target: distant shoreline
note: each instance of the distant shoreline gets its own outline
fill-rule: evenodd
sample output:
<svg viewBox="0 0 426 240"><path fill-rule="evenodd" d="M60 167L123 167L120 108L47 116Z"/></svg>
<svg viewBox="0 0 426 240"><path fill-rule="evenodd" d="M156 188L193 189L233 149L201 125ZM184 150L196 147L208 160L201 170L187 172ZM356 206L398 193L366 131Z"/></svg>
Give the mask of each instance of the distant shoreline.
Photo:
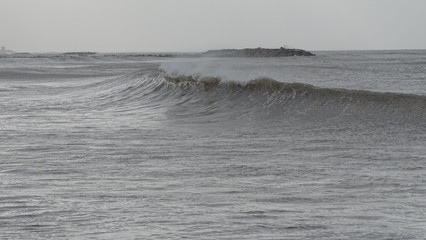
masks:
<svg viewBox="0 0 426 240"><path fill-rule="evenodd" d="M162 58L169 57L177 57L184 54L159 53L107 53L87 52L67 52L63 53L20 53L6 54L0 55L0 58L59 58L63 57L70 58L75 58L96 57L158 57Z"/></svg>
<svg viewBox="0 0 426 240"><path fill-rule="evenodd" d="M316 55L306 50L298 49L288 49L282 47L278 49L272 49L262 48L257 48L235 49L209 50L201 55L203 56L212 57L279 57L302 56L314 56Z"/></svg>
<svg viewBox="0 0 426 240"><path fill-rule="evenodd" d="M0 58L39 58L62 57L83 57L102 56L111 57L115 56L124 57L190 57L278 57L301 56L315 56L315 54L304 50L298 49L288 49L282 47L278 49L272 49L262 48L257 48L233 49L210 50L200 53L130 53L108 53L86 52L83 51L79 52L51 53L22 53L16 52L9 54L4 54L0 55Z"/></svg>
<svg viewBox="0 0 426 240"><path fill-rule="evenodd" d="M7 53L0 54L0 59L3 58L59 58L63 57L68 58L103 57L127 57L132 58L143 57L166 58L175 58L180 57L185 58L208 57L240 57L244 58L246 57L250 58L261 57L278 57L301 56L317 56L314 53L299 49L283 49L248 48L244 49L232 49L210 50L203 52L92 52L88 51L74 52L47 52L43 53L15 52L7 49ZM398 53L402 52L415 54L424 53L426 49L380 49L378 50L315 50L314 52L318 54L330 52L343 52L364 53L381 52Z"/></svg>

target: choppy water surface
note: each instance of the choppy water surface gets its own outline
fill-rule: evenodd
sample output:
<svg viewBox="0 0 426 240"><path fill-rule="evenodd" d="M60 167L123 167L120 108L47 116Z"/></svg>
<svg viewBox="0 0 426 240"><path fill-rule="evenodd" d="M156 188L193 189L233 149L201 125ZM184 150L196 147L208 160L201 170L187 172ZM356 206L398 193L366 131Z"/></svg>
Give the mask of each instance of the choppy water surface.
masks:
<svg viewBox="0 0 426 240"><path fill-rule="evenodd" d="M260 59L160 59L136 57L111 57L101 56L74 58L0 59L0 238L9 239L329 239L424 239L426 226L426 51L385 51L380 52L319 52L316 57L299 57Z"/></svg>

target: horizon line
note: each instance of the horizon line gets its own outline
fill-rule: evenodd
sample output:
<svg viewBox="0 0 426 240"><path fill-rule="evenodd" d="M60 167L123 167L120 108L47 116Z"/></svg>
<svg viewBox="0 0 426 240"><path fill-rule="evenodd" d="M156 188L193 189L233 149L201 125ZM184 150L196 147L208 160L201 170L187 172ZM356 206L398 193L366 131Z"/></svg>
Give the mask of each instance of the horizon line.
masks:
<svg viewBox="0 0 426 240"><path fill-rule="evenodd" d="M243 48L230 48L210 49L202 51L191 51L169 50L157 50L153 51L151 50L147 51L141 50L135 50L113 51L103 50L99 51L93 50L88 50L54 51L56 50L48 51L21 51L13 50L5 48L6 51L11 51L16 54L16 53L43 54L52 54L75 53L100 53L104 54L125 53L140 53L146 54L161 53L202 53L211 50L239 49L254 49L258 47L250 48L245 47ZM426 48L385 48L383 49L302 49L308 51L321 52L336 51L409 51L422 50L426 50ZM297 48L292 48L288 47L287 49L295 49ZM279 49L277 48L269 48L272 49ZM265 46L261 48L266 48Z"/></svg>

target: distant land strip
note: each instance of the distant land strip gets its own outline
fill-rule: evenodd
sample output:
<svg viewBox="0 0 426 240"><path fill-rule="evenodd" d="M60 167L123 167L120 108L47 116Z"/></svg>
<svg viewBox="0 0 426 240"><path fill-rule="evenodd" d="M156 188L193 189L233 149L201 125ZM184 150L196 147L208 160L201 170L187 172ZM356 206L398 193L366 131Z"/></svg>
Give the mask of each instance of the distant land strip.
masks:
<svg viewBox="0 0 426 240"><path fill-rule="evenodd" d="M88 57L92 56L125 57L240 57L244 58L251 57L279 57L302 56L314 56L316 55L306 50L298 49L290 49L282 47L277 49L259 48L231 49L211 50L201 53L180 53L176 52L172 53L133 53L108 53L86 52L76 52L54 53L40 53L36 54L24 52L16 52L10 51L0 54L0 58L27 58L72 57Z"/></svg>
<svg viewBox="0 0 426 240"><path fill-rule="evenodd" d="M262 48L257 48L235 49L209 50L201 55L203 56L210 57L278 57L301 56L316 56L311 52L300 49L289 49L282 47L278 49L272 49Z"/></svg>

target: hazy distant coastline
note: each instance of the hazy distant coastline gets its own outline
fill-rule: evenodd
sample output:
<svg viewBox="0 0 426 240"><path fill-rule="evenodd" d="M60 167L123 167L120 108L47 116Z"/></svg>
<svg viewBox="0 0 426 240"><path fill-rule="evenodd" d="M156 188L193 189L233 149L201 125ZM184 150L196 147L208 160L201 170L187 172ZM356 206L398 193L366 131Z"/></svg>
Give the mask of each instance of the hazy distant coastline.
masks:
<svg viewBox="0 0 426 240"><path fill-rule="evenodd" d="M279 57L300 56L316 56L312 53L301 49L288 49L282 47L278 49L272 49L262 48L257 48L235 49L211 50L210 50L202 54L203 56L212 57Z"/></svg>
<svg viewBox="0 0 426 240"><path fill-rule="evenodd" d="M63 57L81 57L104 56L111 57L115 56L122 57L244 57L279 57L302 56L314 56L316 55L306 50L298 49L289 49L281 47L277 49L259 48L232 49L210 50L200 53L140 53L136 52L132 53L108 53L86 52L83 51L79 52L51 53L22 53L9 51L11 52L7 54L1 54L0 58L40 58Z"/></svg>

